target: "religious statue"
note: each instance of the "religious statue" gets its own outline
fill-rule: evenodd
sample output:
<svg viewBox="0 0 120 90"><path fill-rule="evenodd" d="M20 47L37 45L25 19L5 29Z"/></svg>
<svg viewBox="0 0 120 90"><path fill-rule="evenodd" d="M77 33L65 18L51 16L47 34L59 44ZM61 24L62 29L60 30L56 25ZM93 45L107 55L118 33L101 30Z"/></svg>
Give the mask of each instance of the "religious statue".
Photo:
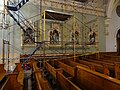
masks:
<svg viewBox="0 0 120 90"><path fill-rule="evenodd" d="M59 33L55 28L53 31L53 42L55 43L59 43Z"/></svg>
<svg viewBox="0 0 120 90"><path fill-rule="evenodd" d="M33 33L34 34L32 29L29 27L26 29L26 32L24 32L24 43L34 43L34 39L35 40Z"/></svg>
<svg viewBox="0 0 120 90"><path fill-rule="evenodd" d="M54 42L53 31L50 31L50 44L53 44Z"/></svg>
<svg viewBox="0 0 120 90"><path fill-rule="evenodd" d="M89 40L90 44L95 44L95 39L96 33L90 28L89 36Z"/></svg>
<svg viewBox="0 0 120 90"><path fill-rule="evenodd" d="M79 32L77 31L75 31L75 36L73 32L72 33L72 42L74 42L74 35L75 37L75 43L78 44L79 44Z"/></svg>
<svg viewBox="0 0 120 90"><path fill-rule="evenodd" d="M76 44L79 44L79 32L77 31L75 31L75 34Z"/></svg>
<svg viewBox="0 0 120 90"><path fill-rule="evenodd" d="M74 33L72 31L72 39L71 40L73 44L74 41Z"/></svg>

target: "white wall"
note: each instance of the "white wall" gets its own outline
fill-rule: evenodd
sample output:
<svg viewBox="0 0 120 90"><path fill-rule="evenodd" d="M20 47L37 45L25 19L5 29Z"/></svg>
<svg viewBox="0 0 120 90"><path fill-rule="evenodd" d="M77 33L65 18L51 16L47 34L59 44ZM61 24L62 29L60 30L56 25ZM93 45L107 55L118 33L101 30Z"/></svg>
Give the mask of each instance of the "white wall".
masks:
<svg viewBox="0 0 120 90"><path fill-rule="evenodd" d="M120 28L120 17L118 17L116 13L116 8L118 4L119 6L120 3L116 4L116 5L113 10L110 16L110 20L109 24L110 22L108 29L108 33L109 33L106 37L106 51L110 51L108 52L112 51L110 52L115 51L116 51L116 34L117 32Z"/></svg>

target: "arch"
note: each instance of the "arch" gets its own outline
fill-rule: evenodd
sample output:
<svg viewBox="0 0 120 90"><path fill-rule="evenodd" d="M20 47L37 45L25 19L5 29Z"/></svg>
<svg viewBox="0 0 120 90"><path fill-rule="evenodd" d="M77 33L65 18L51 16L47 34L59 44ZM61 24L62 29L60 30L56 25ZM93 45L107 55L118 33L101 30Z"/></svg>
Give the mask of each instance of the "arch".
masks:
<svg viewBox="0 0 120 90"><path fill-rule="evenodd" d="M116 18L114 19L113 15L115 15L115 10L117 9L115 9L118 4L119 4L119 0L111 0L107 3L107 7L106 10L107 12L106 13L107 17L106 15L106 20L105 24L106 26L106 30L108 33L106 36L106 51L109 51L107 52L111 51L115 51L116 53L116 47L117 49L116 45L117 47L116 42L116 36L117 30L118 30L120 26L117 24L115 24L119 18L117 20Z"/></svg>
<svg viewBox="0 0 120 90"><path fill-rule="evenodd" d="M107 4L106 12L107 10L106 15L108 18L112 18L111 17L112 12L117 4L118 4L119 0L109 0Z"/></svg>
<svg viewBox="0 0 120 90"><path fill-rule="evenodd" d="M120 55L120 29L117 30L116 39L117 50L117 54Z"/></svg>

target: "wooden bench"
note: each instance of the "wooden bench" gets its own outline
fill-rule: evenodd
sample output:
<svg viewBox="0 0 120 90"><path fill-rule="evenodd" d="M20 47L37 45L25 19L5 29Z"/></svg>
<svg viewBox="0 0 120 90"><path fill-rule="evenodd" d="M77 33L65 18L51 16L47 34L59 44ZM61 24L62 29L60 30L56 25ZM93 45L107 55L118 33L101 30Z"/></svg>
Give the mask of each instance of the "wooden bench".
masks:
<svg viewBox="0 0 120 90"><path fill-rule="evenodd" d="M37 62L36 62L32 63L33 74L34 73L36 72L40 70L39 69L37 66Z"/></svg>
<svg viewBox="0 0 120 90"><path fill-rule="evenodd" d="M2 87L1 90L23 90L23 83L24 77L24 73L25 72L21 71L18 73L19 72L15 72L13 73L8 75L8 77L6 81Z"/></svg>
<svg viewBox="0 0 120 90"><path fill-rule="evenodd" d="M102 90L119 90L120 88L120 80L118 80L114 78L108 76L94 71L88 69L80 66L77 66L76 75L76 82L78 82L81 87L81 89L86 90L99 90L97 89Z"/></svg>
<svg viewBox="0 0 120 90"><path fill-rule="evenodd" d="M61 67L63 68L60 67L59 69L55 69L54 66L53 66L47 62L45 64L46 68L54 78L55 80L56 78L55 82L56 81L58 86L62 88L64 90L80 90L80 88L75 85L71 80L73 77L69 76L71 77L65 77L63 73L63 69L65 68ZM59 63L59 60L58 61ZM54 62L54 61L53 60L53 62Z"/></svg>
<svg viewBox="0 0 120 90"><path fill-rule="evenodd" d="M35 80L37 88L37 90L51 90L50 85L49 87L48 81L43 78L42 73L43 72L39 71L34 74L35 76Z"/></svg>
<svg viewBox="0 0 120 90"><path fill-rule="evenodd" d="M114 76L115 78L120 79L120 62L116 62L112 61L113 62L107 62L102 59L97 59L99 60L93 59L85 59L84 57L84 60L95 63L100 64L107 67L107 68L104 69L104 70L108 71L107 70L108 67L109 71L115 72L114 73L115 75Z"/></svg>
<svg viewBox="0 0 120 90"><path fill-rule="evenodd" d="M37 66L37 62L33 62L32 65L33 73L34 77L36 84L35 82L35 87L33 88L36 88L38 90L51 90L50 86L49 85L47 80L45 80L42 74L42 70L40 70Z"/></svg>
<svg viewBox="0 0 120 90"><path fill-rule="evenodd" d="M103 55L103 58L108 59L113 61L120 62L120 56L107 55Z"/></svg>
<svg viewBox="0 0 120 90"><path fill-rule="evenodd" d="M91 66L95 68L95 71L102 73L106 75L109 75L109 71L107 66L106 65L102 65L100 64L87 61L83 60L79 60L78 62L89 66L91 67Z"/></svg>
<svg viewBox="0 0 120 90"><path fill-rule="evenodd" d="M73 77L74 77L75 74L74 69L75 71L75 67L72 67L59 61L57 63L58 67L63 68L64 72L65 71Z"/></svg>
<svg viewBox="0 0 120 90"><path fill-rule="evenodd" d="M13 72L18 72L22 70L23 70L22 65L22 63L15 63L16 66Z"/></svg>
<svg viewBox="0 0 120 90"><path fill-rule="evenodd" d="M34 89L38 90L42 90L42 87L37 74L34 75L35 81L35 86L36 88Z"/></svg>
<svg viewBox="0 0 120 90"><path fill-rule="evenodd" d="M81 66L86 68L91 69L95 71L95 69L84 64L78 63L70 59L71 60L67 59L63 59L65 60L63 62L68 65L72 67Z"/></svg>
<svg viewBox="0 0 120 90"><path fill-rule="evenodd" d="M0 83L4 77L5 77L6 73L0 73Z"/></svg>
<svg viewBox="0 0 120 90"><path fill-rule="evenodd" d="M49 71L52 76L53 76L53 77L55 81L57 77L56 76L57 71L62 72L62 68L56 69L47 62L45 62L45 66L48 71Z"/></svg>
<svg viewBox="0 0 120 90"><path fill-rule="evenodd" d="M0 73L6 73L6 70L4 68L4 64L0 64Z"/></svg>
<svg viewBox="0 0 120 90"><path fill-rule="evenodd" d="M4 78L6 74L6 70L4 68L4 64L0 64L0 82L1 82L3 78Z"/></svg>
<svg viewBox="0 0 120 90"><path fill-rule="evenodd" d="M104 55L100 55L100 57L99 57L94 54L92 55L83 56L86 58L91 59L98 61L101 61L111 63L120 63L120 57L120 56L105 55L103 54ZM118 58L119 58L119 60L117 60L116 62L115 57Z"/></svg>
<svg viewBox="0 0 120 90"><path fill-rule="evenodd" d="M120 62L120 56L115 55L118 53L112 52L101 52L99 53L88 55L85 56L92 59L101 59L109 61Z"/></svg>
<svg viewBox="0 0 120 90"><path fill-rule="evenodd" d="M63 90L82 90L78 87L67 78L60 72L57 72L57 82L60 86L60 88L61 86Z"/></svg>

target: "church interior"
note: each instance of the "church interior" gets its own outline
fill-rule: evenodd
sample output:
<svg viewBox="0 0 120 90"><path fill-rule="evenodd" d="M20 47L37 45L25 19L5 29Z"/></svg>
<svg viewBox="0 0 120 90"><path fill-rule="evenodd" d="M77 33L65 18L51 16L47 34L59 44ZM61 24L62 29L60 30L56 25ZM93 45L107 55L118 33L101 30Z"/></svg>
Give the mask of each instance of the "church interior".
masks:
<svg viewBox="0 0 120 90"><path fill-rule="evenodd" d="M120 0L0 0L0 90L120 90Z"/></svg>

